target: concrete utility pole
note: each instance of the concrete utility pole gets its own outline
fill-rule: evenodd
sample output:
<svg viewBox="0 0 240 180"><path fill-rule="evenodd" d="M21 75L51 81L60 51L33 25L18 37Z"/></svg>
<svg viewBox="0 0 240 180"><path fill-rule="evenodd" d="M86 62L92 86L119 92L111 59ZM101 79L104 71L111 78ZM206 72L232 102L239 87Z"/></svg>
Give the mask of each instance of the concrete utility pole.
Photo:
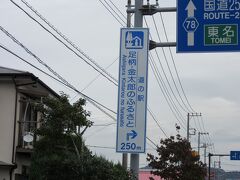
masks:
<svg viewBox="0 0 240 180"><path fill-rule="evenodd" d="M202 135L208 135L209 133L202 132L198 132L198 153L200 157L200 142L201 144L200 137Z"/></svg>
<svg viewBox="0 0 240 180"><path fill-rule="evenodd" d="M125 170L127 170L128 166L128 154L127 153L123 153L122 156L122 165ZM127 13L127 27L130 28L131 26L131 14L129 13ZM131 7L131 0L128 0L128 3L127 6L129 10Z"/></svg>
<svg viewBox="0 0 240 180"><path fill-rule="evenodd" d="M204 152L204 164L206 164L206 152L207 144L205 143L203 144Z"/></svg>
<svg viewBox="0 0 240 180"><path fill-rule="evenodd" d="M135 28L139 28L143 27L143 16L146 15L152 15L159 12L176 12L176 7L160 8L158 6L158 0L156 0L156 4L154 5L150 5L149 0L147 1L147 5L143 5L143 0L135 0L135 6L133 9L131 5L131 0L128 0L127 17L127 27L131 27L131 13L134 13L134 26ZM139 165L139 154L131 154L130 163L130 168L133 172L137 179L138 179ZM162 42L158 43L153 41L150 41L149 44L149 50L153 49L157 47L165 47L176 46L176 42ZM126 167L127 165L127 154L123 154L123 166Z"/></svg>
<svg viewBox="0 0 240 180"><path fill-rule="evenodd" d="M201 113L190 113L192 114L188 113L187 116L187 139L189 142L190 134L190 118L196 116L201 116Z"/></svg>
<svg viewBox="0 0 240 180"><path fill-rule="evenodd" d="M135 0L135 8L134 21L134 25L135 29L137 27L142 27L143 25L143 17L141 9L142 9L143 4L143 0ZM139 169L139 154L131 154L130 163L130 168L133 172L137 179L138 179Z"/></svg>

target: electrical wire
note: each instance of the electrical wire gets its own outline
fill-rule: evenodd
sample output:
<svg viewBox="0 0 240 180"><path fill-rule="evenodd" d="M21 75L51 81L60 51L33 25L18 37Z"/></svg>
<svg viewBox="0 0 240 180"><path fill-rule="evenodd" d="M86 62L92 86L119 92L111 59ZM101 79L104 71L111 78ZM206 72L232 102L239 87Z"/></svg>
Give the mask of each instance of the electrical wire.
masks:
<svg viewBox="0 0 240 180"><path fill-rule="evenodd" d="M28 3L24 0L21 0L27 7L31 9L32 13L33 12L46 23L50 27L57 33L65 40L70 44L82 54L92 62L93 60L84 53L73 43L56 28L48 21L35 9ZM108 75L116 82L117 80L114 78L109 74L102 68L97 65L97 67L98 67L104 72ZM121 12L114 4L112 1L111 2L117 10ZM121 13L125 18L126 20L126 17ZM103 1L107 2L105 0ZM153 119L155 118L153 117L152 117ZM109 3L108 5L110 6ZM24 12L26 13L25 10ZM114 12L116 13L115 10ZM14 4L16 4L15 2ZM22 8L21 9L22 11Z"/></svg>
<svg viewBox="0 0 240 180"><path fill-rule="evenodd" d="M176 67L175 60L174 62L173 54L170 47L169 46L169 50L171 57L171 59L173 63L174 67L177 77L179 83L183 94L188 105L193 112L195 112L189 102L185 92L182 85L179 75L178 71ZM167 41L168 43L168 38L166 29L163 19L161 12L160 14L161 20L163 25L164 33ZM188 109L189 113L190 111L186 105L181 97L180 92L179 93L178 89L176 85L176 83L174 80L174 84L176 88L180 98L181 98L181 100L184 104L184 106ZM152 16L154 23L155 28L157 32L160 42L161 41L160 37L154 16ZM202 131L200 132L204 132L200 129L202 129L201 126L200 122L198 120L200 130ZM174 79L172 73L171 74L173 81ZM164 55L165 57L165 53L163 50ZM205 125L202 122L203 126ZM198 126L195 123L196 127ZM169 66L167 62L168 68ZM166 58L165 59L166 61Z"/></svg>
<svg viewBox="0 0 240 180"><path fill-rule="evenodd" d="M16 3L12 0L10 0L12 3L22 11L30 18L43 28L46 31L50 34L57 40L62 44L68 49L81 59L86 63L92 67L93 69L101 74L107 79L115 85L116 85L116 79L112 77L112 76L108 74L103 74L106 73L101 70L104 68L97 69L100 67L97 63L92 60L91 63L90 63L75 51L64 42L60 39L54 34L49 30L33 17L21 7ZM69 40L68 44L69 43L82 54L86 57L87 56L84 52L84 55L81 50L73 43ZM63 39L64 35L61 36L59 32L59 34ZM64 39L67 41L65 37ZM92 58L88 58L88 60L90 59ZM94 63L95 66L93 66ZM93 64L91 64L92 62ZM96 66L98 67L95 67Z"/></svg>
<svg viewBox="0 0 240 180"><path fill-rule="evenodd" d="M150 53L150 59L149 63L150 61L150 66L153 72L155 77L156 77L157 83L159 86L161 90L168 105L175 118L176 118L182 127L184 127L184 126L176 113L173 108L171 104L173 102L171 102L169 97L167 93L166 95L166 91L164 91L162 86L159 84L163 84L162 83L161 79L157 78L157 76L156 67L154 67L152 61L153 63L152 59L152 55Z"/></svg>
<svg viewBox="0 0 240 180"><path fill-rule="evenodd" d="M153 56L152 55L150 51L150 65L153 71L156 78L158 83L161 90L170 108L175 117L179 122L181 126L185 129L184 125L182 125L185 124L185 121L183 117L178 109L175 104L165 84L161 75L154 62ZM145 18L144 18L146 26L148 27L148 23L147 23ZM161 89L160 83L162 84L162 88ZM183 124L179 120L180 118L183 123ZM151 35L150 33L150 38L152 38ZM163 66L162 69L164 72ZM164 77L167 79L167 76ZM158 57L160 60L159 56ZM175 113L174 111L175 109ZM157 54L158 56L158 53ZM167 100L168 99L170 100Z"/></svg>
<svg viewBox="0 0 240 180"><path fill-rule="evenodd" d="M112 0L109 0L109 1L117 10L122 16L127 22L127 17L123 14L119 8L114 4Z"/></svg>
<svg viewBox="0 0 240 180"><path fill-rule="evenodd" d="M122 18L112 7L106 0L103 1L107 4L107 5L117 16L123 23L124 24L126 25L126 23ZM114 3L112 2L111 2L112 4Z"/></svg>
<svg viewBox="0 0 240 180"><path fill-rule="evenodd" d="M19 41L6 30L1 26L0 25L0 30L6 35L14 42L21 47L29 54L35 58L38 62L44 66L59 79L67 86L72 89L78 93L87 100L91 103L96 107L102 111L105 111L100 107L102 107L111 112L115 114L117 114L109 108L99 103L88 96L87 96L79 91L72 85L66 80L55 71L49 66L44 62L37 56L33 53ZM114 118L110 114L106 112L107 113L109 117Z"/></svg>
<svg viewBox="0 0 240 180"><path fill-rule="evenodd" d="M24 0L20 0L26 5L37 15L49 25L50 24L50 28L51 26L53 30L54 28L55 32L57 32L61 35L63 34L59 33L60 32L55 30L57 29L52 25L35 10L25 1ZM66 40L66 37L63 35L62 37ZM154 117L152 118L155 120L156 120ZM111 3L113 4L112 1ZM71 42L70 43L72 46Z"/></svg>
<svg viewBox="0 0 240 180"><path fill-rule="evenodd" d="M101 1L103 0L99 0L99 1L105 8L105 10L106 8L108 12L113 16L115 20L117 20L120 25L123 26L124 26L124 23L121 22L111 11L112 10L108 10L110 9Z"/></svg>
<svg viewBox="0 0 240 180"><path fill-rule="evenodd" d="M84 91L94 83L101 75L100 72L96 77L91 80L81 91L82 93ZM119 58L116 58L112 63L105 68L105 70L106 70L112 66ZM77 94L69 101L73 101L78 95L78 92Z"/></svg>
<svg viewBox="0 0 240 180"><path fill-rule="evenodd" d="M75 49L80 53L87 59L103 72L113 80L116 82L117 82L116 78L115 78L103 68L95 61L89 56L85 53L72 41L68 38L52 24L45 18L34 8L28 3L24 0L21 0L30 10L42 20L53 30L61 37L67 42Z"/></svg>
<svg viewBox="0 0 240 180"><path fill-rule="evenodd" d="M9 53L13 55L22 61L33 67L46 75L50 77L56 81L69 88L72 89L72 87L69 87L68 84L66 84L58 79L49 74L37 67L31 63L30 63L26 60L22 58L18 55L7 48L0 44L0 48L1 48ZM115 118L111 116L109 116L109 114L104 111L103 111L100 109L103 113L110 117L116 122L116 118ZM150 138L146 137L148 141L149 141L157 147L156 143L153 142ZM109 126L106 126L100 130L105 130L103 129ZM99 110L99 106L98 108L95 104L92 105L96 106ZM91 103L93 102L91 101L87 100ZM72 90L76 91L75 89ZM87 97L86 94L85 96ZM100 104L99 102L98 104ZM104 105L103 107L105 107Z"/></svg>
<svg viewBox="0 0 240 180"><path fill-rule="evenodd" d="M174 67L177 77L179 83L181 88L181 90L185 98L187 103L192 111L195 112L197 112L192 108L191 104L190 104L185 92L179 76L179 75L175 62L172 51L170 47L168 47L169 49L170 54L172 62L173 62ZM160 13L160 18L162 23L164 32L167 42L169 42L166 29L162 14L160 11L159 15Z"/></svg>
<svg viewBox="0 0 240 180"><path fill-rule="evenodd" d="M148 106L148 110L151 115L152 116L154 121L155 121L157 125L163 133L165 136L165 137L169 137L168 136L161 126L160 125L156 118L156 117L149 107Z"/></svg>
<svg viewBox="0 0 240 180"><path fill-rule="evenodd" d="M176 113L179 118L183 123L184 124L185 124L185 120L186 121L178 108L173 99L164 81L162 76L161 75L160 71L159 71L152 55L150 51L151 60L150 58L150 61L152 61L152 65L154 68L156 72L157 76L156 79L157 77L159 78L162 85L163 89L166 93L167 97L168 97L170 102L171 102L172 106ZM159 57L157 53L158 59Z"/></svg>
<svg viewBox="0 0 240 180"><path fill-rule="evenodd" d="M179 91L175 81L171 70L169 65L165 51L163 47L161 48L164 56L165 61L167 65L168 69L169 72L174 85L178 95L180 99L184 106L184 107L182 106L178 100L178 99L172 89L173 88L170 88L177 102L183 110L183 111L187 112L191 112L190 111L187 106L183 100L181 95ZM153 22L154 22L154 26L156 30L159 41L161 42L161 40L158 28L156 24L156 22L154 16L152 16ZM167 81L170 87L171 87L169 81ZM162 64L161 62L158 63ZM160 59L159 60L160 62ZM162 68L162 65L161 66Z"/></svg>

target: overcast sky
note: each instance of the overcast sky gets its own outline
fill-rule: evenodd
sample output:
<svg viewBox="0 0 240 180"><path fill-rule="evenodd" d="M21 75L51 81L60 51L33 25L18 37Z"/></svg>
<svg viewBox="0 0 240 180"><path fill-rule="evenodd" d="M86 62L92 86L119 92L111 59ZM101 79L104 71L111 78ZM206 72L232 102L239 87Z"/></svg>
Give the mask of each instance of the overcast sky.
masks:
<svg viewBox="0 0 240 180"><path fill-rule="evenodd" d="M229 154L231 150L240 150L240 135L239 131L240 123L240 97L239 93L240 85L240 64L239 53L190 53L184 54L176 53L176 48L171 48L175 62L184 91L193 109L198 113L202 113L202 117L190 119L190 126L199 130L208 132L210 136L201 136L201 143L211 143L215 145L208 148L207 152L222 154ZM118 63L120 31L121 26L98 0L27 0L30 4L89 56L103 68L110 66L107 71L118 79ZM101 76L88 87L86 86L99 74L97 72L56 40L8 0L0 0L0 24L39 57L81 91L87 95L115 111L117 107L117 87ZM171 111L158 85L152 70L149 65L148 104L162 128L168 136L176 134L175 125L178 121ZM94 126L85 133L86 144L92 146L99 146L107 148L89 147L94 153L101 154L107 158L116 162L121 160L121 154L115 153L116 129L116 124L106 126ZM57 92L62 91L70 95L71 103L81 96L74 98L76 93L61 85L5 51L0 49L0 66L8 67L32 72ZM45 68L4 34L0 32L0 43L35 65L47 72ZM176 13L164 13L163 18L169 41L176 42ZM166 138L149 114L147 120L147 136L158 145L160 138ZM115 123L112 119L88 103L86 107L92 114L91 119L96 125ZM181 103L166 63L162 49L160 47L157 51L165 72L174 92ZM182 98L186 102L176 75L170 54L169 48L164 48L168 63L177 86ZM224 170L239 170L240 162L229 161L229 157L223 157L221 163ZM147 22L154 40L159 42L152 17L146 17ZM157 13L154 17L160 34L161 40L166 41L160 17ZM125 1L111 0L125 16ZM163 0L159 2L161 7L176 6L176 0ZM183 111L179 105L175 102L184 120L184 126L186 127L187 112ZM151 51L160 73L164 76L155 52ZM20 0L14 1L39 20ZM146 165L146 154L141 154L140 163L141 167ZM148 142L147 147L147 152L154 153L154 145ZM197 136L191 136L192 147L197 147ZM186 132L182 126L181 134L186 137ZM203 154L203 148L200 153Z"/></svg>

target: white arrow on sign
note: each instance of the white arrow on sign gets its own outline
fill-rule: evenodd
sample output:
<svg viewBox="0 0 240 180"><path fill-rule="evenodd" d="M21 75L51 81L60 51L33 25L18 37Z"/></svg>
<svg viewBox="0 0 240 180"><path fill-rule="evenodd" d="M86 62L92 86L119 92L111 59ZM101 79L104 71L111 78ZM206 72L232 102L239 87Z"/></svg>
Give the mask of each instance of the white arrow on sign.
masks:
<svg viewBox="0 0 240 180"><path fill-rule="evenodd" d="M196 9L196 8L192 0L190 0L186 8L185 9L188 13L188 17L194 17L194 12ZM194 46L194 32L188 32L187 39L188 37L188 46Z"/></svg>

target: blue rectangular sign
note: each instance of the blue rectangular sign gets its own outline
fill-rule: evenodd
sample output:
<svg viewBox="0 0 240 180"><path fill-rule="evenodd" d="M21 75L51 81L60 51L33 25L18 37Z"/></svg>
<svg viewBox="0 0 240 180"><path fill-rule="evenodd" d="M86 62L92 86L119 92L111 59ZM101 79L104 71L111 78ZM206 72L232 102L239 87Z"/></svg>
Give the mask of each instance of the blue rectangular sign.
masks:
<svg viewBox="0 0 240 180"><path fill-rule="evenodd" d="M230 151L230 160L240 160L240 151Z"/></svg>
<svg viewBox="0 0 240 180"><path fill-rule="evenodd" d="M240 10L240 0L178 0L177 11L177 52L219 52L236 51L240 51Z"/></svg>
<svg viewBox="0 0 240 180"><path fill-rule="evenodd" d="M117 130L116 151L122 153L144 153L146 144L146 118L147 98L148 62L149 40L149 30L145 28L122 28L121 31L119 67L118 105L117 122Z"/></svg>

